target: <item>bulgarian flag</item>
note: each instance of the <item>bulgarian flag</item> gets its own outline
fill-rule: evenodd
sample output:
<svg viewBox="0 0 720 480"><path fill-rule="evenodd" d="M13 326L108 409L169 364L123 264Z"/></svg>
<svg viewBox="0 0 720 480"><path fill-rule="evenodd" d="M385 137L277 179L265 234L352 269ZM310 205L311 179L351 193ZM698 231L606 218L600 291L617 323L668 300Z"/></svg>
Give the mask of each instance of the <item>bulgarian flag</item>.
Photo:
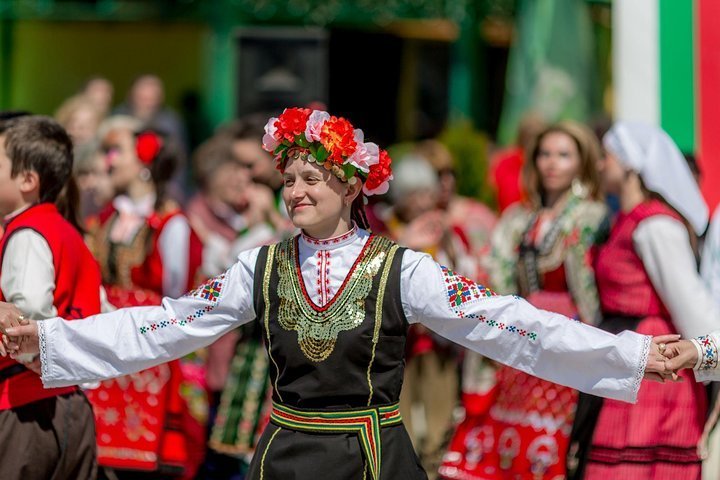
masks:
<svg viewBox="0 0 720 480"><path fill-rule="evenodd" d="M644 121L661 126L676 142L682 151L696 154L703 176L702 189L711 211L720 203L720 25L720 0L614 0L613 5L613 60L615 103L615 117L619 119Z"/></svg>

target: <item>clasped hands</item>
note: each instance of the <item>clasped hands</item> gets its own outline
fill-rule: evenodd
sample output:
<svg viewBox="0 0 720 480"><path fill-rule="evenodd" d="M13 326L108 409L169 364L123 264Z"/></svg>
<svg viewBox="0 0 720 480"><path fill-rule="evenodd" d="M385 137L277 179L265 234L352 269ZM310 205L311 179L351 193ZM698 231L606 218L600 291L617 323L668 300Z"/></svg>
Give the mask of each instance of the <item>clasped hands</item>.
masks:
<svg viewBox="0 0 720 480"><path fill-rule="evenodd" d="M652 340L645 370L645 378L651 380L665 383L665 380L682 381L678 374L679 370L688 368L692 368L696 365L698 358L698 353L694 344L688 340L681 340L679 335L665 335L654 337Z"/></svg>
<svg viewBox="0 0 720 480"><path fill-rule="evenodd" d="M40 372L40 362L39 358L32 359L32 355L39 354L39 344L37 322L26 318L20 310L11 303L0 302L0 333L2 337L2 342L0 342L0 354L4 357L8 355L12 358L18 360L31 370L39 374Z"/></svg>

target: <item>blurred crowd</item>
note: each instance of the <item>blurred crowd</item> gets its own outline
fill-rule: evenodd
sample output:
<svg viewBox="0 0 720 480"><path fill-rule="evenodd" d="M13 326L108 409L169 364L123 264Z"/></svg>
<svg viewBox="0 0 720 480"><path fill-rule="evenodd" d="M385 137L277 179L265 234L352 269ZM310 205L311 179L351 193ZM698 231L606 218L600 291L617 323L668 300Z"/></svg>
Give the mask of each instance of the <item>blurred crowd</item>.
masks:
<svg viewBox="0 0 720 480"><path fill-rule="evenodd" d="M521 120L515 146L491 149L487 183L495 190L493 206L458 194L459 162L440 139L422 139L393 159L394 180L389 193L366 207L371 229L415 250L424 251L459 274L505 294L519 294L537 306L613 332L628 329L654 335L676 332L689 336L706 333L697 318L717 315L720 298L720 220L707 227L707 212L698 211L697 168L691 155L683 156L662 130L630 124L588 126L573 122L549 123L532 111ZM86 242L100 265L104 289L103 309L158 304L163 296L179 296L234 264L238 252L295 235L280 197L283 181L270 155L261 148L266 115L249 116L227 123L192 151L181 118L165 105L162 80L153 74L137 77L124 102L115 107L113 83L101 77L90 78L79 92L59 106L55 116L74 141L74 165ZM720 474L720 468L712 464L712 434L718 407L714 393L688 375L681 384L644 387L637 406L588 398L575 391L493 363L415 325L406 344L406 369L400 409L420 460L432 479L621 478L631 474L643 478L698 478L703 460L705 470ZM271 410L268 362L257 327L247 325L186 358L129 376L83 387L94 409L101 478L241 479Z"/></svg>

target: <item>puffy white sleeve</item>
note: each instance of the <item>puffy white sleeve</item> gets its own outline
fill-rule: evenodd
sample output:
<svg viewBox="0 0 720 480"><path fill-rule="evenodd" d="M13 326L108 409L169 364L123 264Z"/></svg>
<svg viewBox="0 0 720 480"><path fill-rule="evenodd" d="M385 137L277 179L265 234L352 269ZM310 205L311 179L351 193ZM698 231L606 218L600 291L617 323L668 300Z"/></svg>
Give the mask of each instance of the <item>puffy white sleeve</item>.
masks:
<svg viewBox="0 0 720 480"><path fill-rule="evenodd" d="M628 331L615 335L575 321L561 315L537 309L518 296L500 296L483 286L475 283L434 262L430 256L407 250L402 261L401 288L403 308L409 323L421 323L437 333L485 356L532 375L591 394L634 403L644 374L651 338Z"/></svg>
<svg viewBox="0 0 720 480"><path fill-rule="evenodd" d="M229 331L254 319L253 288L254 270L259 248L242 253L234 265L224 273L211 279L178 299L164 298L161 306L126 308L73 321L56 318L38 322L42 379L45 387L56 387L103 380L139 371L178 358L207 345Z"/></svg>
<svg viewBox="0 0 720 480"><path fill-rule="evenodd" d="M696 261L689 242L688 231L682 223L668 216L658 215L642 221L633 233L633 243L636 251L640 257L654 287L671 315L673 323L684 337L695 337L720 328L720 311L697 271Z"/></svg>
<svg viewBox="0 0 720 480"><path fill-rule="evenodd" d="M713 298L716 302L720 303L720 208L717 208L713 216L705 241L703 251L701 257L700 273L705 283L708 287Z"/></svg>

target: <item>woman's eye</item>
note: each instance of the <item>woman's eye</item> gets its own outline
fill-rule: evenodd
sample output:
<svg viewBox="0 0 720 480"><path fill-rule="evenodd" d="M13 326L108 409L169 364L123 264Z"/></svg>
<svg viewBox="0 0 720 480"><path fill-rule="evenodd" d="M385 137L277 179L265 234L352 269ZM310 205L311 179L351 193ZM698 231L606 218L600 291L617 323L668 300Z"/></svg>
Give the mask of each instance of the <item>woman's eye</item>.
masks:
<svg viewBox="0 0 720 480"><path fill-rule="evenodd" d="M287 187L292 186L294 182L295 181L287 179L284 181L284 185Z"/></svg>

